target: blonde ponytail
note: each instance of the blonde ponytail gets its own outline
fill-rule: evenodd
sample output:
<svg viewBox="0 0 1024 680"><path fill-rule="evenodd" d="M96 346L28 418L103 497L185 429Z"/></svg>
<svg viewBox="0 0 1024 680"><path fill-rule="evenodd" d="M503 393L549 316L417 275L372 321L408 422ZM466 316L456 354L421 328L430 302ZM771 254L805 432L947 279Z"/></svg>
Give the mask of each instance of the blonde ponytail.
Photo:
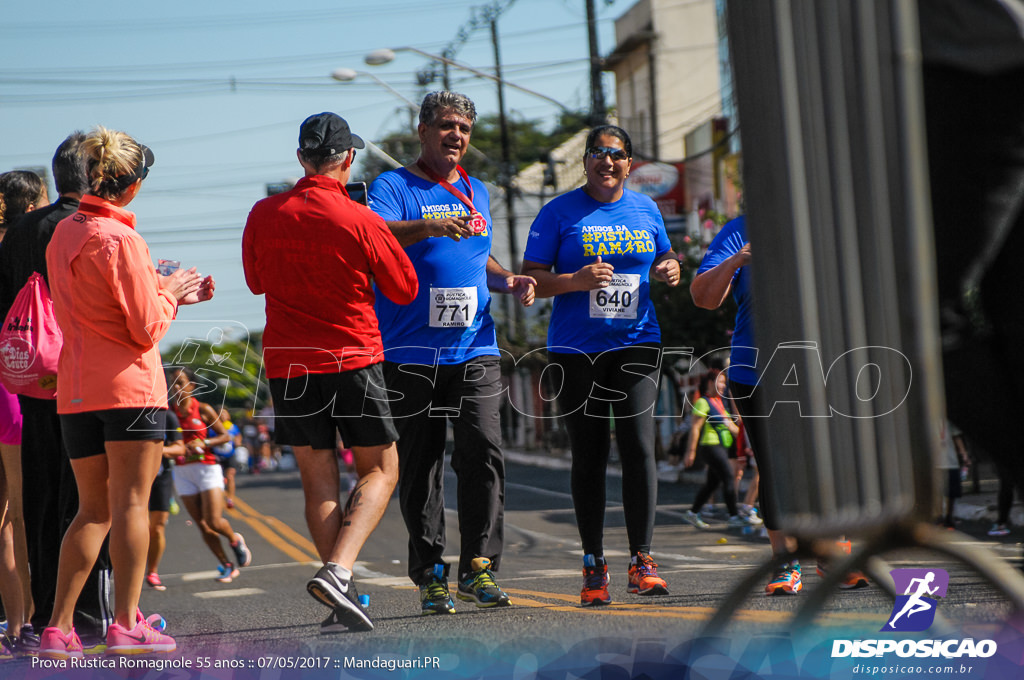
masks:
<svg viewBox="0 0 1024 680"><path fill-rule="evenodd" d="M90 187L93 194L108 200L116 199L126 188L117 179L130 174L142 162L143 153L139 144L126 133L97 126L86 136L81 145L80 150L86 161Z"/></svg>

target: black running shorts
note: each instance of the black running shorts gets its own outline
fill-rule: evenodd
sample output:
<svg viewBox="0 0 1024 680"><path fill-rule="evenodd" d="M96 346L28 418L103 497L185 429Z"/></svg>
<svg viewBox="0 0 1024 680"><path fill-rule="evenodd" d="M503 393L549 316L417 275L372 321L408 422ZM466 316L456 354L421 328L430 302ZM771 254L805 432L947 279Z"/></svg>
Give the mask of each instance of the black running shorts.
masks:
<svg viewBox="0 0 1024 680"><path fill-rule="evenodd" d="M118 408L59 415L64 443L70 459L76 459L105 454L105 441L133 441L164 440L166 428L166 409L148 408Z"/></svg>
<svg viewBox="0 0 1024 680"><path fill-rule="evenodd" d="M149 511L169 512L171 499L173 498L174 494L173 472L170 466L162 465L159 473L154 481L151 491L149 503Z"/></svg>
<svg viewBox="0 0 1024 680"><path fill-rule="evenodd" d="M346 447L363 447L382 446L397 441L398 435L392 420L380 362L361 369L337 373L309 374L292 378L271 378L269 382L275 410L275 442L280 445L310 446L314 449L335 449L338 432Z"/></svg>

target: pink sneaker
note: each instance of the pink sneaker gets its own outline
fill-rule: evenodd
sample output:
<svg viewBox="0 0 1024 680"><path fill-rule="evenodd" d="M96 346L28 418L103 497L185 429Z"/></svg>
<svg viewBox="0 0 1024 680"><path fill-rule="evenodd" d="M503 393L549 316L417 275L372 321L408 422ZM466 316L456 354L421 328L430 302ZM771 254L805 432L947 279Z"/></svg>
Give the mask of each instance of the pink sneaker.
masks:
<svg viewBox="0 0 1024 680"><path fill-rule="evenodd" d="M82 643L73 628L66 637L58 627L47 627L41 635L38 656L42 658L64 660L74 657L81 659L84 655Z"/></svg>
<svg viewBox="0 0 1024 680"><path fill-rule="evenodd" d="M173 652L176 648L176 643L172 637L157 632L147 620L143 619L141 613L137 609L137 622L133 629L129 630L115 622L109 627L107 637L107 654L141 654L157 652Z"/></svg>

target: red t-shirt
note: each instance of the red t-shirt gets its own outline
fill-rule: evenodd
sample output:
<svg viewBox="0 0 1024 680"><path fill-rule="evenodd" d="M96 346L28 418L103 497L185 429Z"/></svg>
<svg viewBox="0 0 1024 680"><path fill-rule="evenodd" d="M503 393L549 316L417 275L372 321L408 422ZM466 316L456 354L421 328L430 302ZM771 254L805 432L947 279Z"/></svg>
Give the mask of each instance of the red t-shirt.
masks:
<svg viewBox="0 0 1024 680"><path fill-rule="evenodd" d="M208 428L201 415L200 408L200 402L194 398L190 398L188 407L182 408L181 404L177 401L170 403L178 419L184 441L187 445L190 441L205 439ZM208 447L204 447L198 450L190 449L185 456L179 456L176 464L181 465L199 463L212 465L217 463L216 457Z"/></svg>
<svg viewBox="0 0 1024 680"><path fill-rule="evenodd" d="M317 175L301 179L292 190L259 201L250 212L242 239L243 263L247 285L254 294L265 294L267 320L263 338L265 371L268 378L284 378L311 373L328 373L355 370L383 360L383 348L374 307L373 282L391 301L404 305L414 300L419 286L413 265L382 219L366 207L349 199L342 184L333 178Z"/></svg>

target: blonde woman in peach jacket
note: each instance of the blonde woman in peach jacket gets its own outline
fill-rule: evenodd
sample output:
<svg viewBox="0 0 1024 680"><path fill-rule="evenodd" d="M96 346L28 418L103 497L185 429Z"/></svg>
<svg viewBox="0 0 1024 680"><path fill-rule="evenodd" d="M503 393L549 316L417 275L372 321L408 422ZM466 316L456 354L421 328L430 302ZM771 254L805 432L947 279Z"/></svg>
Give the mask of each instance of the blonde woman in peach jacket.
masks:
<svg viewBox="0 0 1024 680"><path fill-rule="evenodd" d="M82 143L92 189L82 200L78 212L59 223L46 253L55 313L65 338L58 367L57 407L80 498L78 513L67 531L61 547L55 605L52 618L41 639L40 656L59 659L82 656L82 645L71 624L74 605L108 530L115 588L115 619L107 634L107 653L126 654L174 651L175 640L154 630L138 610L148 542L148 498L161 458L167 391L157 343L177 313L178 306L212 298L213 278L202 279L193 269L176 271L168 277L157 276L145 240L135 230L135 215L124 208L134 199L155 160L152 151L126 134L98 127Z"/></svg>

